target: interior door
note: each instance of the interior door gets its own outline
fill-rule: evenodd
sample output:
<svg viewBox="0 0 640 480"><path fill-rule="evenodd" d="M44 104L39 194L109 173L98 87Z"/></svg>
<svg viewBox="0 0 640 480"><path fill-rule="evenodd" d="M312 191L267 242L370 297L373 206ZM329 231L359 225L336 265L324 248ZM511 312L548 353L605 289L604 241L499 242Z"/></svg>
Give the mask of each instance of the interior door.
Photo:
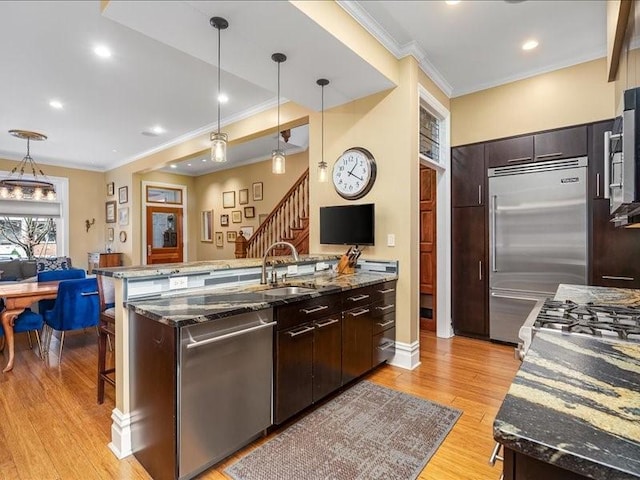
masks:
<svg viewBox="0 0 640 480"><path fill-rule="evenodd" d="M431 308L431 318L421 316L421 325L428 330L436 331L435 303L436 295L436 287L435 282L436 272L436 170L420 165L420 282L421 308Z"/></svg>
<svg viewBox="0 0 640 480"><path fill-rule="evenodd" d="M153 206L147 206L146 213L146 220L147 260L147 264L174 263L183 261L183 213L182 208Z"/></svg>

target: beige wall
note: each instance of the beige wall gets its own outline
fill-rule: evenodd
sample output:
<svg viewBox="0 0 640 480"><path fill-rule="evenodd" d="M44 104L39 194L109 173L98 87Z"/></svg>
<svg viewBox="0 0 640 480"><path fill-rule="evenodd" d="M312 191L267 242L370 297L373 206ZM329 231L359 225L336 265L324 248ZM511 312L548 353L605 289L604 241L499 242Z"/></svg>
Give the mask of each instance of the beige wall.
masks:
<svg viewBox="0 0 640 480"><path fill-rule="evenodd" d="M591 122L614 117L615 110L613 103L615 88L613 83L607 83L606 57L570 67L452 99L451 104L451 136L452 146L460 145L537 131Z"/></svg>
<svg viewBox="0 0 640 480"><path fill-rule="evenodd" d="M286 173L282 175L272 175L271 170L271 160L256 163L236 168L197 177L195 181L195 202L194 221L198 226L196 241L197 260L226 259L234 258L235 243L227 242L227 231L238 231L239 227L252 226L256 230L259 224L259 214L269 214L296 181L308 167L308 152L303 152L295 155L288 156L286 162ZM202 210L213 210L214 242L201 242L199 230L200 214ZM234 191L236 198L236 208L222 208L222 195L223 191ZM263 201L253 201L252 192L252 186L253 182L263 182ZM249 189L249 203L243 206L238 203L239 189ZM220 248L215 246L215 232L223 232L224 240L224 246ZM235 224L231 222L231 213L234 209L241 211L242 221ZM255 210L255 217L251 219L244 218L244 207L253 206ZM220 214L229 214L229 226L223 228L220 224Z"/></svg>
<svg viewBox="0 0 640 480"><path fill-rule="evenodd" d="M45 165L41 165L44 172L50 177L66 177L69 181L69 216L68 220L69 232L68 244L70 257L74 266L86 269L88 265L88 252L97 251L104 252L106 240L105 205L106 184L104 173L77 169ZM0 170L10 171L18 162L4 159L0 159ZM85 228L85 220L91 221L95 218L95 223L87 232Z"/></svg>

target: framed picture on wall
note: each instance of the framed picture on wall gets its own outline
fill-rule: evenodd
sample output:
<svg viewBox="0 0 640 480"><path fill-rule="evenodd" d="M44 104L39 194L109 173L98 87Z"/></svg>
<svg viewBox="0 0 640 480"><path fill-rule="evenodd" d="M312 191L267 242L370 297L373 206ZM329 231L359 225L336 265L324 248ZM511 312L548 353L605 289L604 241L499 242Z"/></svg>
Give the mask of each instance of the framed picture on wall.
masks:
<svg viewBox="0 0 640 480"><path fill-rule="evenodd" d="M215 243L216 247L223 247L224 245L224 236L223 232L215 232Z"/></svg>
<svg viewBox="0 0 640 480"><path fill-rule="evenodd" d="M256 182L252 184L253 201L259 201L263 200L263 182Z"/></svg>
<svg viewBox="0 0 640 480"><path fill-rule="evenodd" d="M242 212L239 210L234 210L236 211L232 211L232 218L231 216L232 223L240 223L242 220Z"/></svg>
<svg viewBox="0 0 640 480"><path fill-rule="evenodd" d="M237 236L237 232L235 231L228 231L227 234L227 242L231 243L236 241Z"/></svg>
<svg viewBox="0 0 640 480"><path fill-rule="evenodd" d="M248 206L250 207L244 207L244 214L245 218L249 219L250 218L254 218L255 216L255 208L252 206Z"/></svg>
<svg viewBox="0 0 640 480"><path fill-rule="evenodd" d="M253 235L254 231L254 227L252 226L242 226L244 227L240 227L240 231L241 231L243 235L247 240Z"/></svg>
<svg viewBox="0 0 640 480"><path fill-rule="evenodd" d="M129 224L129 207L120 207L118 210L118 224L121 226L125 226Z"/></svg>
<svg viewBox="0 0 640 480"><path fill-rule="evenodd" d="M119 204L123 204L128 202L128 186L124 186L119 188L118 192Z"/></svg>
<svg viewBox="0 0 640 480"><path fill-rule="evenodd" d="M106 202L105 207L105 213L106 223L116 223L116 211L117 209L115 200L111 201Z"/></svg>
<svg viewBox="0 0 640 480"><path fill-rule="evenodd" d="M228 226L229 224L229 215L227 214L222 214L220 217L220 222L221 226Z"/></svg>
<svg viewBox="0 0 640 480"><path fill-rule="evenodd" d="M114 182L109 182L107 185L107 196L113 196L115 192L115 189Z"/></svg>
<svg viewBox="0 0 640 480"><path fill-rule="evenodd" d="M201 242L212 242L213 240L212 233L213 235L213 225L212 227L213 211L211 210L207 210L205 211L201 211Z"/></svg>
<svg viewBox="0 0 640 480"><path fill-rule="evenodd" d="M250 203L249 202L249 190L247 189L243 189L239 190L239 199L238 203L241 205Z"/></svg>
<svg viewBox="0 0 640 480"><path fill-rule="evenodd" d="M107 229L107 233L106 238L107 242L113 242L114 240L114 228L110 227L108 228Z"/></svg>
<svg viewBox="0 0 640 480"><path fill-rule="evenodd" d="M227 192L223 192L223 208L234 208L236 204L235 203L235 191L225 191Z"/></svg>

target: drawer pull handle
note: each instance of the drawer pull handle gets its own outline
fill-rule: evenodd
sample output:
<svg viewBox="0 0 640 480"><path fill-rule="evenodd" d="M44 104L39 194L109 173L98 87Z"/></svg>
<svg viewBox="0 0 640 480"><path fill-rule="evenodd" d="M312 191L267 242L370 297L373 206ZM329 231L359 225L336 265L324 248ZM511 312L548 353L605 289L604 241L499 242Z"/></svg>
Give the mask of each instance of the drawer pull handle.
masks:
<svg viewBox="0 0 640 480"><path fill-rule="evenodd" d="M362 309L362 310L355 312L350 312L350 315L354 317L357 317L367 313L369 313L370 310L368 309Z"/></svg>
<svg viewBox="0 0 640 480"><path fill-rule="evenodd" d="M529 157L523 157L511 159L507 160L507 163L511 163L518 162L528 161L532 160L532 157L528 156Z"/></svg>
<svg viewBox="0 0 640 480"><path fill-rule="evenodd" d="M552 153L540 155L536 155L536 158L539 159L543 159L552 158L563 155L563 152L554 152L556 153Z"/></svg>
<svg viewBox="0 0 640 480"><path fill-rule="evenodd" d="M502 461L503 461L503 457L498 454L501 447L500 443L496 442L495 446L490 456L488 464L494 467L497 460Z"/></svg>
<svg viewBox="0 0 640 480"><path fill-rule="evenodd" d="M380 306L376 307L378 309L382 311L385 311L389 309L394 308L395 305L394 304L390 304L383 307Z"/></svg>
<svg viewBox="0 0 640 480"><path fill-rule="evenodd" d="M384 294L389 293L395 292L395 289L393 288L388 288L390 289L378 290L378 293Z"/></svg>
<svg viewBox="0 0 640 480"><path fill-rule="evenodd" d="M301 309L300 311L306 314L310 314L318 312L330 308L326 305L322 305L311 309Z"/></svg>
<svg viewBox="0 0 640 480"><path fill-rule="evenodd" d="M395 345L395 342L391 341L389 341L377 347L378 349L383 351L386 350Z"/></svg>
<svg viewBox="0 0 640 480"><path fill-rule="evenodd" d="M316 323L317 328L322 328L330 325L339 322L339 319L330 319L322 323Z"/></svg>
<svg viewBox="0 0 640 480"><path fill-rule="evenodd" d="M348 300L355 302L363 300L369 298L369 295L363 294L361 295L356 296L352 297L349 297Z"/></svg>
<svg viewBox="0 0 640 480"><path fill-rule="evenodd" d="M305 327L300 330L287 332L290 337L292 338L310 332L314 331L314 327Z"/></svg>
<svg viewBox="0 0 640 480"><path fill-rule="evenodd" d="M615 280L630 281L634 281L635 279L634 277L620 276L614 276L604 275L603 274L602 279Z"/></svg>
<svg viewBox="0 0 640 480"><path fill-rule="evenodd" d="M377 325L384 328L385 327L394 323L395 321L396 320L391 320L384 323L377 323Z"/></svg>

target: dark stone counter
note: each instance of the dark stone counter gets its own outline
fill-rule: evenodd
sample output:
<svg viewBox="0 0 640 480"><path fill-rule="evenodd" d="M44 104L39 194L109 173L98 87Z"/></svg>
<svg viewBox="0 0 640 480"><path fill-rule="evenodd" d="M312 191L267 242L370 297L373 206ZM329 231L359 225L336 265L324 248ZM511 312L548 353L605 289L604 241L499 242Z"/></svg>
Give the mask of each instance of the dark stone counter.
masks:
<svg viewBox="0 0 640 480"><path fill-rule="evenodd" d="M313 292L275 297L264 293L269 288L265 285L239 285L215 288L205 288L198 290L191 290L178 294L146 300L135 300L127 303L128 308L140 314L168 325L179 327L208 321L240 313L278 306L320 296L398 279L396 273L369 272L359 272L349 275L337 275L332 272L324 272L313 275L297 277L282 285L309 287L313 288Z"/></svg>
<svg viewBox="0 0 640 480"><path fill-rule="evenodd" d="M509 449L594 479L640 479L640 344L580 335L538 331L494 421L494 438ZM592 301L602 302L601 298Z"/></svg>

